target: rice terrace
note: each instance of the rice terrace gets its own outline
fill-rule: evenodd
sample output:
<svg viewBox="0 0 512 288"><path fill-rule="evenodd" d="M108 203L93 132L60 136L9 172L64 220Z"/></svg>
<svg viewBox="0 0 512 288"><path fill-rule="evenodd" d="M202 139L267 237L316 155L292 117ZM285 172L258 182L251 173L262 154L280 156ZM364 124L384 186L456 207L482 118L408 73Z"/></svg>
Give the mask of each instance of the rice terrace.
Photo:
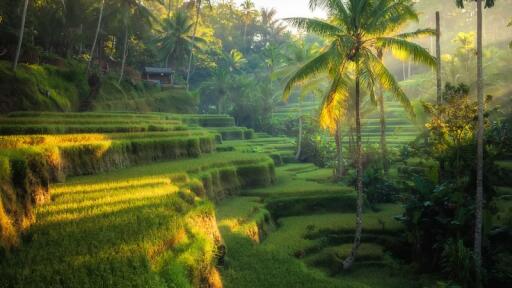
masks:
<svg viewBox="0 0 512 288"><path fill-rule="evenodd" d="M0 0L0 287L81 287L328 288L512 288L512 0L60 0Z"/></svg>

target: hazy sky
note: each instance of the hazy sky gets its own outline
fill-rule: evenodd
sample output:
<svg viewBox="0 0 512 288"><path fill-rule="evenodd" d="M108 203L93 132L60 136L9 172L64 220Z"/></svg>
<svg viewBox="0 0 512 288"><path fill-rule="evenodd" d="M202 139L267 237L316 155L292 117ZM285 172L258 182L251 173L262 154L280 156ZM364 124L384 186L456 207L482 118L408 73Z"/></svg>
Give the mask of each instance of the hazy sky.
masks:
<svg viewBox="0 0 512 288"><path fill-rule="evenodd" d="M253 0L253 1L258 9L263 7L268 8L275 8L278 14L278 18L297 17L322 17L325 13L317 9L313 12L309 9L308 4L309 0ZM236 0L237 3L242 3L244 0Z"/></svg>

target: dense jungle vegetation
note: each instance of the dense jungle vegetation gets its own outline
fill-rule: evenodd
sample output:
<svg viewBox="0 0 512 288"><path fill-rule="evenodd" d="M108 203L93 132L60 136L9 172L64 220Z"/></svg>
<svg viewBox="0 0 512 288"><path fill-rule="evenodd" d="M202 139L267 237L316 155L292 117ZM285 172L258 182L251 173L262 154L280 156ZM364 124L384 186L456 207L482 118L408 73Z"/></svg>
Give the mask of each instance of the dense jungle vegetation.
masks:
<svg viewBox="0 0 512 288"><path fill-rule="evenodd" d="M131 0L0 0L0 287L378 287L445 288L468 287L512 287L512 0Z"/></svg>

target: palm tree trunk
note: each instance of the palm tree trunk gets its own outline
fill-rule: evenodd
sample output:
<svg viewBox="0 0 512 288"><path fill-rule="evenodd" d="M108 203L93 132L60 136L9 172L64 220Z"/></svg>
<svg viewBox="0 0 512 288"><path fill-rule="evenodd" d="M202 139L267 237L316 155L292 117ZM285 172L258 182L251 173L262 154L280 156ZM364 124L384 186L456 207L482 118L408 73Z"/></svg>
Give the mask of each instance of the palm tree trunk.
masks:
<svg viewBox="0 0 512 288"><path fill-rule="evenodd" d="M343 157L342 152L343 154L342 145L341 128L341 124L339 120L336 125L335 137L336 151L337 158L335 172L335 176L336 180L340 180L343 176L344 171L343 170Z"/></svg>
<svg viewBox="0 0 512 288"><path fill-rule="evenodd" d="M409 58L408 65L408 79L410 79L412 75L411 76L412 72L412 64L410 59Z"/></svg>
<svg viewBox="0 0 512 288"><path fill-rule="evenodd" d="M128 38L128 26L129 25L125 24L125 35L123 51L122 62L120 74L120 79L119 77L118 83L121 83L122 79L123 79L126 61L127 56Z"/></svg>
<svg viewBox="0 0 512 288"><path fill-rule="evenodd" d="M16 71L20 55L21 51L25 26L27 10L28 8L28 0L25 0L24 5L20 30L19 35L17 48L15 58L13 65L13 70Z"/></svg>
<svg viewBox="0 0 512 288"><path fill-rule="evenodd" d="M359 75L358 60L356 60L356 87L355 102L355 106L356 134L356 163L357 185L357 201L356 220L356 224L355 235L353 245L350 255L343 261L343 269L350 269L354 262L361 242L363 219L362 220L364 194L363 187L363 176L362 153L361 135L360 102L360 80Z"/></svg>
<svg viewBox="0 0 512 288"><path fill-rule="evenodd" d="M406 70L405 65L405 61L403 61L402 64L403 79L404 81L407 80Z"/></svg>
<svg viewBox="0 0 512 288"><path fill-rule="evenodd" d="M440 37L441 33L440 22L440 13L438 10L436 13L436 55L437 65L436 69L437 91L437 104L439 105L443 102L442 95L442 87L441 72L442 74L441 65L442 65L441 60L441 52Z"/></svg>
<svg viewBox="0 0 512 288"><path fill-rule="evenodd" d="M385 112L385 108L383 90L381 85L379 85L378 90L378 95L380 123L380 142L382 166L384 173L387 174L388 170L387 156L386 137L386 133ZM383 56L382 51L379 51L378 56L380 61L383 62Z"/></svg>
<svg viewBox="0 0 512 288"><path fill-rule="evenodd" d="M243 41L244 52L247 52L247 45L246 41L247 35L248 23L246 22L244 26Z"/></svg>
<svg viewBox="0 0 512 288"><path fill-rule="evenodd" d="M87 68L87 72L90 68L90 67L92 60L94 57L94 53L96 46L99 34L101 27L102 18L103 14L105 0L102 0L100 11L100 13L94 39L90 54L90 57Z"/></svg>
<svg viewBox="0 0 512 288"><path fill-rule="evenodd" d="M298 138L297 151L295 157L296 160L299 160L300 158L302 146L303 123L302 106L301 108L302 103L300 103L299 106L299 127Z"/></svg>
<svg viewBox="0 0 512 288"><path fill-rule="evenodd" d="M478 108L478 121L477 144L477 165L476 186L475 229L474 251L475 265L477 288L482 286L481 272L482 258L482 228L483 222L482 218L484 201L483 192L483 183L484 139L484 102L483 95L484 91L483 74L483 64L482 29L483 23L482 0L477 0L477 86Z"/></svg>
<svg viewBox="0 0 512 288"><path fill-rule="evenodd" d="M189 89L190 83L189 85L191 72L193 57L193 47L191 47L187 72L186 87L188 92L189 90ZM196 16L192 38L192 43L196 42L195 41L197 30L200 14L200 1L197 5L196 10Z"/></svg>

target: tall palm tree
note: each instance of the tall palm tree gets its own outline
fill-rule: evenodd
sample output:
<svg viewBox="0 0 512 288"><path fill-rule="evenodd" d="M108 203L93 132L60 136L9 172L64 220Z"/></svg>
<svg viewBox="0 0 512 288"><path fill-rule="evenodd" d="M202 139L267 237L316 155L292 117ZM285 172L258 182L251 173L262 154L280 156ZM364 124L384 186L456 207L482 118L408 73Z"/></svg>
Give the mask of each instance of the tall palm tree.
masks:
<svg viewBox="0 0 512 288"><path fill-rule="evenodd" d="M370 97L374 98L376 85L380 85L398 99L409 113L413 113L411 104L396 80L391 73L383 64L376 53L378 49L390 49L409 56L417 62L435 66L436 62L426 49L403 38L389 36L389 32L394 29L397 17L401 14L415 15L414 11L410 5L406 5L403 1L381 0L310 0L311 8L321 7L328 12L329 22L316 19L304 18L291 18L287 20L297 27L312 33L316 33L326 38L329 42L324 52L306 64L293 75L285 86L284 93L289 93L293 85L313 75L323 72L329 72L333 77L328 94L327 101L337 99L337 103L347 103L340 100L349 98L349 86L346 80L346 76L350 70L355 83L354 107L355 113L356 139L357 202L355 235L351 253L343 262L343 269L349 269L353 265L361 240L363 221L362 217L364 199L361 124L361 89L363 85L369 93Z"/></svg>
<svg viewBox="0 0 512 288"><path fill-rule="evenodd" d="M311 77L301 82L299 87L300 91L298 94L299 102L299 110L298 123L299 127L297 143L297 149L295 157L298 161L302 153L302 142L304 118L302 107L302 104L305 97L312 95L319 98L323 96L325 88L324 85L327 81L325 81L324 75L316 75L316 77ZM306 63L315 55L320 52L317 44L305 45L301 43L300 45L290 47L291 53L288 53L286 61L287 61L287 65L279 68L278 70L273 73L279 78L289 79L295 72L298 69ZM288 101L290 95L289 93L284 95L283 100Z"/></svg>
<svg viewBox="0 0 512 288"><path fill-rule="evenodd" d="M185 60L192 49L199 48L202 43L205 43L205 40L199 37L192 37L194 24L188 12L184 9L179 9L169 18L163 20L158 31L160 35L154 40L162 59L166 67L171 67L176 71L185 66Z"/></svg>
<svg viewBox="0 0 512 288"><path fill-rule="evenodd" d="M435 35L435 31L431 29L421 29L411 32L397 34L404 25L411 21L419 21L418 14L412 9L413 2L409 0L398 0L398 2L412 12L410 13L401 13L390 19L390 27L387 36L403 39L410 40L424 36L430 36ZM377 102L379 111L380 125L380 146L382 162L382 166L385 173L387 173L389 167L387 159L386 134L386 125L385 110L384 95L382 87L378 84L377 91ZM382 63L385 50L381 47L377 47L376 52L377 57L379 58ZM400 55L400 51L394 51L391 49L398 58L404 58L408 55ZM409 76L410 78L411 59L408 60L409 66ZM404 61L407 59L400 59Z"/></svg>
<svg viewBox="0 0 512 288"><path fill-rule="evenodd" d="M262 8L260 12L261 16L261 23L263 27L263 31L262 31L264 43L267 44L276 38L276 36L281 35L285 31L286 27L279 19L276 19L277 11L273 7L272 9Z"/></svg>
<svg viewBox="0 0 512 288"><path fill-rule="evenodd" d="M104 8L105 4L105 0L102 0L101 3L99 16L97 25L95 35L91 49L90 56L88 63L87 70L91 69L90 68L90 66L94 57L94 53L96 46L99 34L101 29L101 25L102 21Z"/></svg>
<svg viewBox="0 0 512 288"><path fill-rule="evenodd" d="M217 109L217 114L226 113L225 100L230 98L232 93L233 84L235 78L234 74L240 74L242 68L247 62L243 54L237 50L233 50L228 53L222 51L216 61L217 66L210 80L206 81L201 84L201 89L206 90L210 97L215 97Z"/></svg>
<svg viewBox="0 0 512 288"><path fill-rule="evenodd" d="M21 51L22 44L25 27L26 18L28 6L28 0L25 0L23 8L21 25L19 33L18 43L14 61L13 66L13 70L16 71Z"/></svg>
<svg viewBox="0 0 512 288"><path fill-rule="evenodd" d="M243 35L242 42L243 40L243 45L244 49L247 49L247 34L248 26L252 20L256 12L254 2L251 0L245 0L241 5L242 12L243 14L242 18L244 26Z"/></svg>
<svg viewBox="0 0 512 288"><path fill-rule="evenodd" d="M477 89L478 111L477 145L476 186L475 215L474 254L476 278L476 283L479 288L482 284L481 274L482 256L482 242L483 212L484 199L483 182L484 150L484 93L483 70L483 43L482 39L483 27L483 0L475 0L477 3ZM494 0L485 0L485 8L490 8L494 6ZM457 7L464 8L464 0L456 0Z"/></svg>
<svg viewBox="0 0 512 288"><path fill-rule="evenodd" d="M198 27L201 14L201 7L203 3L203 0L202 0L195 0L191 2L194 4L195 10L195 21L194 28L192 36L192 42L194 42L196 37L197 37L197 29ZM188 66L186 82L187 92L189 89L191 72L193 59L193 50L190 51ZM211 6L211 0L204 0L208 5L210 8Z"/></svg>
<svg viewBox="0 0 512 288"><path fill-rule="evenodd" d="M120 76L118 81L119 83L123 80L126 63L126 61L128 54L128 45L130 34L129 30L137 25L141 25L142 24L150 26L152 20L155 20L155 18L151 11L147 8L143 2L136 0L121 0L116 4L119 5L112 10L119 14L118 15L124 31L123 44L122 58Z"/></svg>

